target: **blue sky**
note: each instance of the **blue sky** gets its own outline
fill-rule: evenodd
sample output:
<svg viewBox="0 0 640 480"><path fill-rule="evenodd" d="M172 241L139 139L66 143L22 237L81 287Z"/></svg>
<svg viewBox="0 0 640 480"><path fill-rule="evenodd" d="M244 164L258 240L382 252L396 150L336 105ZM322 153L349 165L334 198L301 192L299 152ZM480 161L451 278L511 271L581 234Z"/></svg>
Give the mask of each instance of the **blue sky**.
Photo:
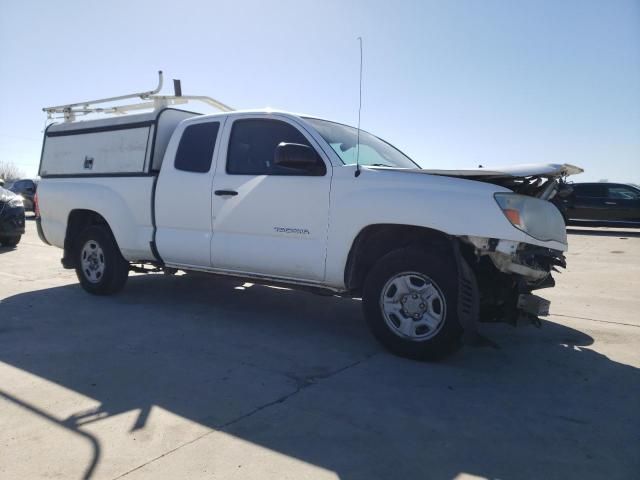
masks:
<svg viewBox="0 0 640 480"><path fill-rule="evenodd" d="M582 1L276 1L166 1L5 1L0 6L0 160L14 161L28 175L36 174L45 117L41 107L149 89L155 85L157 69L165 70L168 79L181 77L184 93L210 95L236 108L270 107L313 114L351 124L357 121L358 91L358 35L364 38L364 83L362 127L398 146L425 167L441 168L538 162L566 162L582 166L587 172L574 180L640 181L640 0Z"/></svg>

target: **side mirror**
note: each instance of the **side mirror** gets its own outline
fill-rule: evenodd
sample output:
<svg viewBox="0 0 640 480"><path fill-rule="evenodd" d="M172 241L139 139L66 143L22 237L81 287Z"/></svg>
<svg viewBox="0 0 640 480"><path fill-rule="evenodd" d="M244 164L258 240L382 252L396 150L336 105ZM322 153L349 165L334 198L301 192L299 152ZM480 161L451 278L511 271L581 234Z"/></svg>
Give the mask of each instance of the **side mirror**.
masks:
<svg viewBox="0 0 640 480"><path fill-rule="evenodd" d="M281 167L298 170L311 175L323 175L326 170L322 162L313 148L301 144L281 142L276 148L274 156L274 164Z"/></svg>

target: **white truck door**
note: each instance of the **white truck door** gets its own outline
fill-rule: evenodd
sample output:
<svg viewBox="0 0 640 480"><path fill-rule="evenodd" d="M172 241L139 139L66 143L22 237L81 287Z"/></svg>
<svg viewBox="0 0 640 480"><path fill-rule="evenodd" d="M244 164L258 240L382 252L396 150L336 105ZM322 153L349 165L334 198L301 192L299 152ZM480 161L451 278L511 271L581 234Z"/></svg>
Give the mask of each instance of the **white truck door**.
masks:
<svg viewBox="0 0 640 480"><path fill-rule="evenodd" d="M212 225L212 207L211 192L215 166L214 157L217 153L222 124L220 121L204 120L178 127L167 148L155 193L156 245L159 253L165 263L209 268Z"/></svg>
<svg viewBox="0 0 640 480"><path fill-rule="evenodd" d="M331 163L321 156L317 143L287 117L266 114L240 116L228 120L223 136L213 188L213 236L211 246L211 264L216 269L311 281L324 280L331 174ZM286 168L274 163L275 150L282 142L305 145L311 148L317 162L312 168Z"/></svg>

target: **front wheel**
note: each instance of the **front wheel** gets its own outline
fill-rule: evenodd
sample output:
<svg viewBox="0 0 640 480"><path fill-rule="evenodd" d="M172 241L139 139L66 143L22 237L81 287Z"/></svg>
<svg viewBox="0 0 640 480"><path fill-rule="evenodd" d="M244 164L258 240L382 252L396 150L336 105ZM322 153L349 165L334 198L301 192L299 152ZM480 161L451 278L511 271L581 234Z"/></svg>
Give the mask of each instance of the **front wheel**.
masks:
<svg viewBox="0 0 640 480"><path fill-rule="evenodd" d="M123 258L111 233L105 226L93 226L84 230L77 239L76 246L76 273L81 285L87 292L98 295L108 295L120 291L126 283L129 267L128 262Z"/></svg>
<svg viewBox="0 0 640 480"><path fill-rule="evenodd" d="M458 285L456 261L441 252L429 252L414 248L404 248L392 252L384 256L373 266L366 279L363 292L363 308L367 322L373 334L384 346L397 355L413 359L426 360L435 360L443 357L455 350L460 344L463 331L458 320L457 307Z"/></svg>

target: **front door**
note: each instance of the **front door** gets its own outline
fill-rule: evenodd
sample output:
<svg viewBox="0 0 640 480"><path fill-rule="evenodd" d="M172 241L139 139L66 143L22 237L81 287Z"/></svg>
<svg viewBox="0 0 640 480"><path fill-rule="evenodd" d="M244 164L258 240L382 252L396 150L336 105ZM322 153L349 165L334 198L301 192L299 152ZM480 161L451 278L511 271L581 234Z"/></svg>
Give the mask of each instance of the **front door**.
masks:
<svg viewBox="0 0 640 480"><path fill-rule="evenodd" d="M291 119L272 114L239 116L227 122L213 188L213 233L211 245L211 265L217 269L316 282L324 279L331 171L330 162L319 155L318 144ZM317 157L316 168L306 170L287 168L274 163L275 150L282 142L306 145L315 150Z"/></svg>

